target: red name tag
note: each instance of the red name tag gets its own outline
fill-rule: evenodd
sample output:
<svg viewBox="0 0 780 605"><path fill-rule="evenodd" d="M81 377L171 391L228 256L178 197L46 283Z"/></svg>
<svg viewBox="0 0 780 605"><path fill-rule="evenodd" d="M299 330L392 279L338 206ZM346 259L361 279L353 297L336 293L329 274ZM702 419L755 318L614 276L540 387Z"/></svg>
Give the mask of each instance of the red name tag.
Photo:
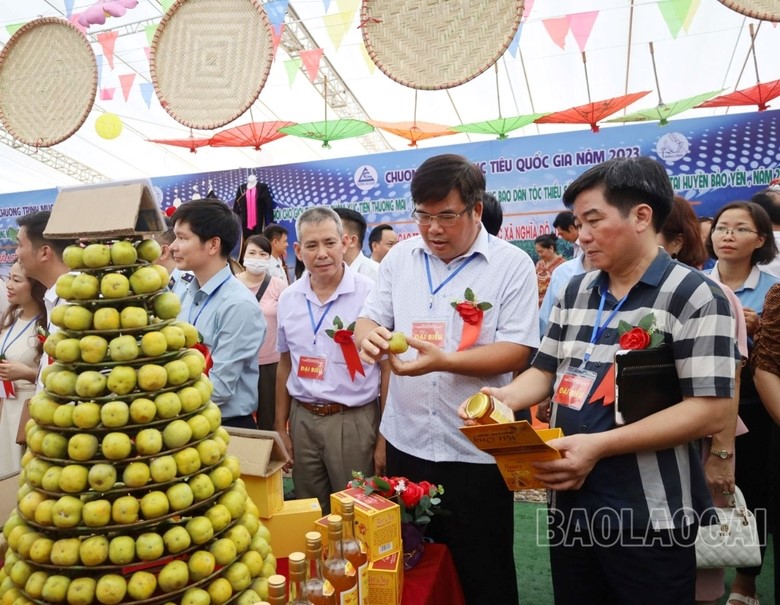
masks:
<svg viewBox="0 0 780 605"><path fill-rule="evenodd" d="M566 372L560 379L556 387L553 400L556 404L566 406L579 411L583 406L589 394L596 377L596 373L575 368L569 368Z"/></svg>
<svg viewBox="0 0 780 605"><path fill-rule="evenodd" d="M430 322L412 322L412 337L435 345L440 348L444 348L445 342L445 338L446 322L442 321L434 321Z"/></svg>
<svg viewBox="0 0 780 605"><path fill-rule="evenodd" d="M308 357L304 356L300 358L297 374L298 377L319 380L323 380L325 371L326 362L326 358L318 357Z"/></svg>

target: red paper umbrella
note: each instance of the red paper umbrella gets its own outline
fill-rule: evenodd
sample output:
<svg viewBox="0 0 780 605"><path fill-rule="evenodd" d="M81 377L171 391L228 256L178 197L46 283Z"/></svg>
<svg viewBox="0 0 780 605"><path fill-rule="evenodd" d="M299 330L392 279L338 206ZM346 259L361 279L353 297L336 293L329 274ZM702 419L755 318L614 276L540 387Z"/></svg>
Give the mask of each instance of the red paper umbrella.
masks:
<svg viewBox="0 0 780 605"><path fill-rule="evenodd" d="M293 122L285 121L266 121L264 122L252 122L220 131L213 136L209 144L214 147L251 147L259 151L264 144L286 136L284 132L279 132L279 128L285 127L293 124Z"/></svg>
<svg viewBox="0 0 780 605"><path fill-rule="evenodd" d="M780 80L773 81L761 84L755 50L755 39L757 32L751 22L749 29L751 40L749 55L752 55L757 84L751 87L716 97L697 106L699 108L757 105L759 111L764 111L769 107L768 102L780 95Z"/></svg>
<svg viewBox="0 0 780 605"><path fill-rule="evenodd" d="M446 126L432 123L415 121L411 122L384 122L372 120L368 122L375 127L410 140L409 147L417 147L417 141L431 138L456 134L458 134Z"/></svg>
<svg viewBox="0 0 780 605"><path fill-rule="evenodd" d="M166 145L188 148L192 153L196 153L197 148L203 147L210 144L211 139L197 139L193 137L190 137L185 139L147 139L147 141Z"/></svg>
<svg viewBox="0 0 780 605"><path fill-rule="evenodd" d="M598 122L630 105L651 91L643 91L641 92L633 93L574 107L547 115L536 120L536 123L578 124L577 123L589 124L593 132L599 132Z"/></svg>

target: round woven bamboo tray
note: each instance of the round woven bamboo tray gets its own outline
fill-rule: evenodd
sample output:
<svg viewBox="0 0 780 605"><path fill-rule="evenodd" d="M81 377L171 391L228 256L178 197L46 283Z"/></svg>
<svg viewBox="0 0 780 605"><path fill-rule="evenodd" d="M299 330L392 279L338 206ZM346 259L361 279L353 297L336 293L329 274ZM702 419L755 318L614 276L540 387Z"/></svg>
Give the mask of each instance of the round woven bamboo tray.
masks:
<svg viewBox="0 0 780 605"><path fill-rule="evenodd" d="M273 46L271 26L261 4L256 0L177 0L163 18L157 29L151 46L150 65L153 84L160 103L172 118L186 126L197 129L214 129L229 123L244 113L256 100L266 81L273 59Z"/></svg>
<svg viewBox="0 0 780 605"><path fill-rule="evenodd" d="M365 46L371 59L388 77L405 86L423 90L445 89L460 85L476 77L496 62L512 41L523 13L524 0L363 0L361 12L361 24Z"/></svg>
<svg viewBox="0 0 780 605"><path fill-rule="evenodd" d="M780 0L720 0L720 2L729 8L739 13L752 18L774 22L780 22Z"/></svg>
<svg viewBox="0 0 780 605"><path fill-rule="evenodd" d="M86 119L93 105L97 87L97 66L95 56L87 39L78 29L63 19L48 17L34 20L21 27L11 38L0 55L0 120L15 140L37 147L49 147L67 139L79 129Z"/></svg>

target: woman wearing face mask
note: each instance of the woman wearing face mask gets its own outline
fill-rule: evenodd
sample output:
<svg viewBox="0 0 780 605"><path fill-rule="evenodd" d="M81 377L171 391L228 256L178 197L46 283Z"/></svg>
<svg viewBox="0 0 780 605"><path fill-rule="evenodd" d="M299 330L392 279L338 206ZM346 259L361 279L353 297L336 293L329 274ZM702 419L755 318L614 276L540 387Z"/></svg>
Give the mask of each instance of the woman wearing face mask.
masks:
<svg viewBox="0 0 780 605"><path fill-rule="evenodd" d="M276 372L280 354L276 351L277 337L277 307L280 294L287 285L282 279L270 275L269 271L271 246L269 240L261 235L253 235L246 240L243 261L244 271L236 276L256 295L267 324L267 331L258 355L259 364L258 403L256 418L258 429L273 430L275 414L275 392Z"/></svg>

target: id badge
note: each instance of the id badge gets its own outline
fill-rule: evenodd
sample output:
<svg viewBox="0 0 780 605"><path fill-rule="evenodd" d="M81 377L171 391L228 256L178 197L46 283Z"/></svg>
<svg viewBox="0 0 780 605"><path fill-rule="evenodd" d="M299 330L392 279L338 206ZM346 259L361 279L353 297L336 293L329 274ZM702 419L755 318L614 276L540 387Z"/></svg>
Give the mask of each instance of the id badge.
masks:
<svg viewBox="0 0 780 605"><path fill-rule="evenodd" d="M580 410L586 401L594 383L597 377L595 372L582 369L570 366L560 378L555 387L553 398L553 402L559 405L567 407L574 410Z"/></svg>
<svg viewBox="0 0 780 605"><path fill-rule="evenodd" d="M445 337L447 325L447 321L414 321L412 324L411 337L433 344L439 348L443 349L445 345Z"/></svg>
<svg viewBox="0 0 780 605"><path fill-rule="evenodd" d="M312 357L302 356L299 361L299 365L297 371L297 376L300 378L305 378L317 380L323 380L324 378L326 364L327 360L323 357Z"/></svg>

